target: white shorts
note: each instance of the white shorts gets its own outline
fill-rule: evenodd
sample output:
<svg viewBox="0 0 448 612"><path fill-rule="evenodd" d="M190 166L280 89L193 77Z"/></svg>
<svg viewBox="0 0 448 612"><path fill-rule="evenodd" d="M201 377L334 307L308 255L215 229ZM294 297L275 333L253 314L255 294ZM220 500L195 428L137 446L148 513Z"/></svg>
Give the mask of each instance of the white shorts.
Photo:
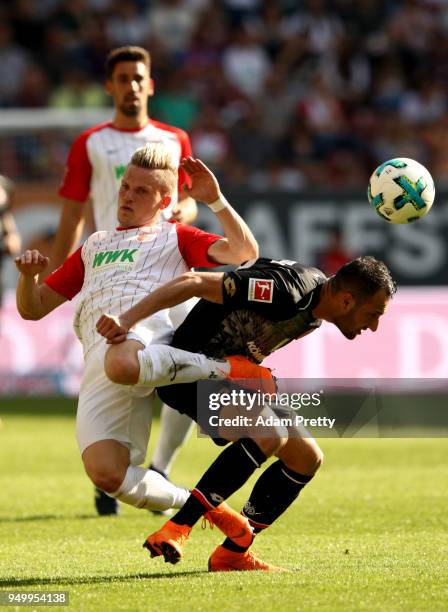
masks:
<svg viewBox="0 0 448 612"><path fill-rule="evenodd" d="M182 324L189 313L192 309L198 302L200 298L193 297L188 300L169 309L169 316L175 330Z"/></svg>
<svg viewBox="0 0 448 612"><path fill-rule="evenodd" d="M92 348L86 356L83 376L79 396L76 426L76 432L78 444L81 454L90 445L101 440L112 439L122 443L130 449L130 461L132 465L140 465L145 460L152 422L152 408L154 393L153 388L141 385L121 385L111 382L106 376L104 370L104 357L108 346L105 341ZM139 339L137 334L131 333L128 337Z"/></svg>

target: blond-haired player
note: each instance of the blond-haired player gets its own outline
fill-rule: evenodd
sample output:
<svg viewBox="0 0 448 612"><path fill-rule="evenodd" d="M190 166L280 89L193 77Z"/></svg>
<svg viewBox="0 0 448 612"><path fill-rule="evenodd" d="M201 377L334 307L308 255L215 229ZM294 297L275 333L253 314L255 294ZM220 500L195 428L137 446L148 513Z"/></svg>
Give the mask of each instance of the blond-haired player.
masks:
<svg viewBox="0 0 448 612"><path fill-rule="evenodd" d="M135 46L124 46L112 50L107 57L105 66L106 78L105 86L114 103L114 114L113 119L91 127L80 134L72 144L66 164L66 170L59 192L63 202L60 222L53 246L48 273L58 267L77 246L83 229L87 206L90 201L95 230L111 230L115 228L118 189L126 167L135 150L148 143L162 142L170 152L174 163L179 166L180 160L192 154L189 136L184 130L152 119L149 114L148 103L154 93L154 83L151 77L151 56L145 49ZM152 462L155 468L162 473L167 473L174 459L175 451L188 435L192 424L190 419L164 406L161 415L161 431ZM165 219L173 218L184 223L191 223L196 215L196 202L183 188L189 182L186 174L181 167L178 174L177 188L173 191L170 204L162 210L161 217ZM112 514L118 511L118 503L97 490L95 500L96 508L100 514ZM169 311L175 327L183 321L189 309L185 304Z"/></svg>
<svg viewBox="0 0 448 612"><path fill-rule="evenodd" d="M17 305L22 318L39 320L67 300L79 295L74 328L83 345L85 368L80 391L77 416L77 438L85 469L92 482L112 497L139 508L163 510L172 507L181 507L189 492L172 484L156 472L138 466L145 458L151 423L151 412L148 399L153 387L138 383L130 387L111 382L104 374L105 340L96 332L95 323L104 311L117 315L166 282L196 266L207 267L250 259L257 255L257 245L247 225L222 196L216 178L201 161L190 158L183 161L182 167L191 178L192 186L188 191L191 196L208 204L221 222L225 237L207 233L193 227L173 222L159 222L161 211L170 204L177 180L177 169L165 147L161 144L146 146L135 153L123 176L119 192L118 219L120 225L114 230L96 232L39 286L38 276L49 267L49 260L37 251L27 251L15 260L20 274L17 290ZM143 349L150 345L163 345L171 340L173 328L168 312L164 310L145 320L128 336ZM216 372L223 364L200 355L184 363L175 382L184 382L197 379L199 369L203 377L216 377ZM249 533L246 520L235 513L230 523L226 521L232 513L224 507L210 519L228 534L236 530L247 540ZM225 362L226 372L221 377L232 375L229 364ZM161 382L154 377L153 386Z"/></svg>

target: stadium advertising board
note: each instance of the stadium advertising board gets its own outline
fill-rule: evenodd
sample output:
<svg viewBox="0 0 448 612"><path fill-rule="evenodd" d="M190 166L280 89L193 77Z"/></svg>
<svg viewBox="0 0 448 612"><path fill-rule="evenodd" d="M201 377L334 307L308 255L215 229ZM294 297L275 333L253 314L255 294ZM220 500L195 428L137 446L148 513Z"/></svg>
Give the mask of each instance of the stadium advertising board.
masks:
<svg viewBox="0 0 448 612"><path fill-rule="evenodd" d="M278 259L293 259L309 265L318 265L321 255L329 249L335 230L339 230L347 250L354 255L363 254L372 254L386 261L400 285L448 285L448 198L446 194L436 194L436 200L430 213L417 223L399 226L389 224L374 213L363 194L344 194L321 196L305 193L296 195L283 192L272 193L243 190L239 191L224 191L228 198L243 215L258 239L262 255ZM61 208L50 203L56 192L56 185L48 189L48 203L40 191L38 201L33 201L30 193L15 213L17 224L25 245L39 237L51 234L56 229ZM204 206L200 206L198 224L206 230L220 232L220 227L215 217ZM6 287L15 288L16 274L13 262L5 262L4 280Z"/></svg>
<svg viewBox="0 0 448 612"><path fill-rule="evenodd" d="M397 378L420 379L448 379L448 288L401 288L393 299L387 313L382 317L377 334L366 331L354 342L347 341L334 326L324 323L318 333L312 334L277 351L264 362L275 370L276 375L286 378L343 378L386 379ZM0 394L49 394L53 393L76 394L83 365L81 346L72 329L74 306L71 302L66 303L40 322L24 321L17 314L14 294L8 291L1 314L0 355Z"/></svg>
<svg viewBox="0 0 448 612"><path fill-rule="evenodd" d="M228 193L228 199L236 205L255 234L260 245L260 251L264 256L280 259L291 259L305 263L317 265L320 257L329 247L335 230L340 231L347 250L354 255L371 254L383 259L388 265L399 283L409 285L427 285L448 284L448 206L446 196L436 196L436 201L430 213L416 224L400 225L388 224L371 210L366 199L345 195L322 197L311 195L271 194L247 192ZM206 229L218 231L215 219L206 211L201 208L200 221Z"/></svg>

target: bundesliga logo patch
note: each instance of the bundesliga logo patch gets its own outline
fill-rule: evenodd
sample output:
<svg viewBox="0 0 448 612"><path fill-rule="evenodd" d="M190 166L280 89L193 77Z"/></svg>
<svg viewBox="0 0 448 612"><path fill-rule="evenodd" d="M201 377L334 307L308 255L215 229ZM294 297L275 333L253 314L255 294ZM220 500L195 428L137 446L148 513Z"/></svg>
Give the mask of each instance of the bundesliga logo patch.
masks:
<svg viewBox="0 0 448 612"><path fill-rule="evenodd" d="M248 301L263 302L272 303L273 297L273 279L261 279L249 278L248 295Z"/></svg>

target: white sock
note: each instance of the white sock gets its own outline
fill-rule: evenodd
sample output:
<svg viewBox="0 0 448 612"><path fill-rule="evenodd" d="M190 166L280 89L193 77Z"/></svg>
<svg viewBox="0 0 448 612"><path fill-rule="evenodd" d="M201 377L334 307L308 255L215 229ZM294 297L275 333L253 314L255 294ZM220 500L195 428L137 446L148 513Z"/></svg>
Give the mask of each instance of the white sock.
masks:
<svg viewBox="0 0 448 612"><path fill-rule="evenodd" d="M129 466L124 479L119 489L116 492L108 494L112 497L138 508L143 508L149 510L165 510L171 508L181 508L190 494L189 490L181 487L177 487L155 471L133 466Z"/></svg>
<svg viewBox="0 0 448 612"><path fill-rule="evenodd" d="M194 382L201 379L225 379L230 371L230 365L227 361L211 359L202 354L190 352L166 345L150 345L137 352L140 368L138 384L152 386L166 386L174 384Z"/></svg>
<svg viewBox="0 0 448 612"><path fill-rule="evenodd" d="M179 413L165 404L161 408L160 431L156 447L152 458L151 465L166 474L168 474L180 448L185 442L191 433L194 423L187 415Z"/></svg>

